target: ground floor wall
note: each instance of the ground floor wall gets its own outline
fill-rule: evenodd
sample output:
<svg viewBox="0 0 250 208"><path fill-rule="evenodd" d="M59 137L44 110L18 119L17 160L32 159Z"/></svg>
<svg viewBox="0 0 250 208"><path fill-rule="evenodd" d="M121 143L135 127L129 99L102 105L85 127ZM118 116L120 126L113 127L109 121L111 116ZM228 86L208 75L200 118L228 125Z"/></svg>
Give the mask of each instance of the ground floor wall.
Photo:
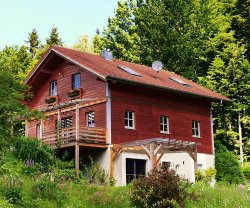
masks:
<svg viewBox="0 0 250 208"><path fill-rule="evenodd" d="M195 182L195 177L194 162L192 158L190 157L188 153L184 152L180 152L176 153L166 153L162 158L160 162L160 164L163 162L170 162L170 168L176 170L177 173L183 178L187 179L191 182ZM148 158L146 154L140 153L123 152L115 159L114 166L114 177L116 180L116 185L119 186L123 186L127 184L126 177L126 159L145 160L145 166L146 172L147 174L150 170L150 163ZM201 169L206 169L212 167L214 167L214 155L208 154L199 153L197 154L198 168Z"/></svg>

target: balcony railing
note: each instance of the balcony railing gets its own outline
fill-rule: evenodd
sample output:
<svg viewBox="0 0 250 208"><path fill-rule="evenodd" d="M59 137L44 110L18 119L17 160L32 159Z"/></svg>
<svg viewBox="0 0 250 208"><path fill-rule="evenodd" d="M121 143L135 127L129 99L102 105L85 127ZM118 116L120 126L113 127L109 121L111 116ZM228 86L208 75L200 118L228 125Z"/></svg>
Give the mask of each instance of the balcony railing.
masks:
<svg viewBox="0 0 250 208"><path fill-rule="evenodd" d="M101 145L105 146L107 143L107 132L105 128L89 127L84 126L80 126L79 131L79 138L76 138L76 129L75 127L63 128L51 132L47 132L42 135L42 142L51 146L55 148L57 147L61 147L72 146L77 142L81 145L92 145Z"/></svg>

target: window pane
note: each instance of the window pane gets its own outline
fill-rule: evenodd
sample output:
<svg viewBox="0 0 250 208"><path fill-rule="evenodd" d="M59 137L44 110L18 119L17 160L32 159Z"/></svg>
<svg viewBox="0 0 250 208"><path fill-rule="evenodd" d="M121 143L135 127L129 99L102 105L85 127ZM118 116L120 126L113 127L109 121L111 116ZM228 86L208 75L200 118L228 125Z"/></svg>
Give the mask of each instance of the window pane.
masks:
<svg viewBox="0 0 250 208"><path fill-rule="evenodd" d="M86 114L86 118L87 122L86 122L88 127L95 127L95 113L94 112L90 112Z"/></svg>
<svg viewBox="0 0 250 208"><path fill-rule="evenodd" d="M80 74L79 73L77 74L72 75L72 88L75 89L79 89L80 87Z"/></svg>
<svg viewBox="0 0 250 208"><path fill-rule="evenodd" d="M125 111L125 119L124 117L125 121L125 127L132 128L134 128L134 112L130 111Z"/></svg>
<svg viewBox="0 0 250 208"><path fill-rule="evenodd" d="M57 81L52 81L50 84L50 96L54 96L57 95Z"/></svg>

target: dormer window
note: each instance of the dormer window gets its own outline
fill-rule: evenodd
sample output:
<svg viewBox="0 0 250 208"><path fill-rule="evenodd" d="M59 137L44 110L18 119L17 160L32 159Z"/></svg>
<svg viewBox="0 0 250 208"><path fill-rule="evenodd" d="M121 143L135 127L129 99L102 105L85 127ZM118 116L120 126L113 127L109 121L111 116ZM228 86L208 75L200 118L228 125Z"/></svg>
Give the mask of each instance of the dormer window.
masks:
<svg viewBox="0 0 250 208"><path fill-rule="evenodd" d="M73 74L72 77L72 89L79 89L80 87L80 73L76 73L78 74Z"/></svg>
<svg viewBox="0 0 250 208"><path fill-rule="evenodd" d="M57 94L57 81L51 81L50 84L50 96L56 96Z"/></svg>

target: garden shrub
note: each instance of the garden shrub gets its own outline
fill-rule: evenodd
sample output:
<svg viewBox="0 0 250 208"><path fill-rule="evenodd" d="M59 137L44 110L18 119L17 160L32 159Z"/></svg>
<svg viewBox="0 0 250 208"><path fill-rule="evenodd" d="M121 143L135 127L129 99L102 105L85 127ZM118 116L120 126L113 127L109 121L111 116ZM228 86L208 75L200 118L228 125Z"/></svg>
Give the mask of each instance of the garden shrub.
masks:
<svg viewBox="0 0 250 208"><path fill-rule="evenodd" d="M215 162L216 176L216 180L219 181L224 181L226 182L238 184L246 182L245 181L244 176L242 172L238 161L234 155L232 153L227 150L227 148L218 141L216 141L215 144Z"/></svg>
<svg viewBox="0 0 250 208"><path fill-rule="evenodd" d="M34 185L32 191L33 189L33 197L37 199L49 200L54 201L59 205L62 205L63 201L64 201L66 196L65 195L63 191L57 187L57 183L47 180L44 179L44 180L39 181Z"/></svg>
<svg viewBox="0 0 250 208"><path fill-rule="evenodd" d="M85 177L86 177L88 183L92 184L103 185L111 185L111 186L115 185L115 179L108 174L103 168L101 168L100 164L98 162L94 162L94 161L90 156L91 163L91 167L89 168L85 166L86 173Z"/></svg>
<svg viewBox="0 0 250 208"><path fill-rule="evenodd" d="M0 198L0 207L3 208L13 208L13 205L11 204L5 199Z"/></svg>
<svg viewBox="0 0 250 208"><path fill-rule="evenodd" d="M246 164L242 167L242 171L246 179L250 180L250 164Z"/></svg>
<svg viewBox="0 0 250 208"><path fill-rule="evenodd" d="M22 188L23 182L17 177L11 176L11 175L9 176L5 176L4 179L5 179L3 184L2 187L3 194L6 199L11 203L14 204L22 204L23 200L23 195Z"/></svg>
<svg viewBox="0 0 250 208"><path fill-rule="evenodd" d="M203 181L207 183L213 182L212 181L215 177L216 176L216 172L215 168L207 168L209 169L202 170L198 170L195 174L195 181Z"/></svg>
<svg viewBox="0 0 250 208"><path fill-rule="evenodd" d="M47 168L55 163L55 158L53 152L53 151L49 146L42 144L41 140L22 137L16 137L14 140L15 153L18 158L22 160L26 163L29 163L28 166L32 164L31 163L35 164L39 164L42 166L41 169L44 168L48 169Z"/></svg>
<svg viewBox="0 0 250 208"><path fill-rule="evenodd" d="M172 208L179 207L183 207L185 198L188 196L187 188L189 187L189 183L185 180L181 179L179 175L178 176L174 170L169 170L169 165L164 165L159 167L159 169L155 169L150 173L149 173L148 177L144 177L133 181L132 190L132 194L131 199L134 206L139 207L143 207L147 208L152 207L168 207Z"/></svg>

